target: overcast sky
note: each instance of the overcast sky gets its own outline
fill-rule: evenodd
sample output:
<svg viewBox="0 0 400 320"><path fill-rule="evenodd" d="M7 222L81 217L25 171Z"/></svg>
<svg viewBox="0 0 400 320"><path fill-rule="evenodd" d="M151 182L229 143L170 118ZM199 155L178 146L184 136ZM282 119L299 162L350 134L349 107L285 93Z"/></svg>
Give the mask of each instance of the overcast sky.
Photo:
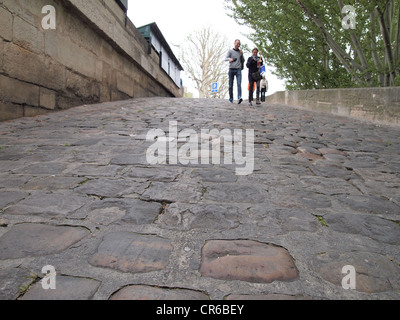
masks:
<svg viewBox="0 0 400 320"><path fill-rule="evenodd" d="M156 22L171 48L179 59L179 49L175 46L182 44L188 34L200 29L204 26L210 26L221 34L226 35L228 39L232 41L232 48L235 39L241 39L242 43L246 43L251 48L255 45L243 35L250 32L246 27L240 26L231 18L226 14L227 12L224 6L224 0L204 0L200 1L188 0L128 0L128 16L135 26L138 27L151 23ZM278 79L268 72L267 80L269 81L269 88L268 95L278 91L284 90L284 82ZM247 68L245 68L245 72L243 76L243 87L245 90L243 93L245 100L247 97ZM187 77L183 74L184 85L190 88ZM236 98L236 89L234 92Z"/></svg>

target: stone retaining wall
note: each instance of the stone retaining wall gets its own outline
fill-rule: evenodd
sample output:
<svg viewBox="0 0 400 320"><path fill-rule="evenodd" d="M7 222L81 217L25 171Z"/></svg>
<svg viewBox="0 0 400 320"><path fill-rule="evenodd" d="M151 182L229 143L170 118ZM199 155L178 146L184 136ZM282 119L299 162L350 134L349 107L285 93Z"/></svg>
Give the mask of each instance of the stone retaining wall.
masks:
<svg viewBox="0 0 400 320"><path fill-rule="evenodd" d="M315 90L283 91L275 93L267 98L268 102L303 108L357 118L373 120L379 122L395 124L400 124L400 87L390 87L386 88L335 89Z"/></svg>
<svg viewBox="0 0 400 320"><path fill-rule="evenodd" d="M27 116L31 116L84 104L112 101L132 98L156 96L170 96L181 97L183 93L160 66L159 56L153 51L148 55L148 44L125 14L114 0L0 0L0 121ZM56 29L43 29L42 21L48 14L41 11L45 5L54 6L56 14Z"/></svg>

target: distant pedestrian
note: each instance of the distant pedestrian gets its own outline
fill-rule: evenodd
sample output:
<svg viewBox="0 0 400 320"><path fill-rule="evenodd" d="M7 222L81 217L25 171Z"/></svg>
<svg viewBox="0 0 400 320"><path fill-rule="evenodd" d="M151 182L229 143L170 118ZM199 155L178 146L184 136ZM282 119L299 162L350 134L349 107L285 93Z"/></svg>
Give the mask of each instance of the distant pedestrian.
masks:
<svg viewBox="0 0 400 320"><path fill-rule="evenodd" d="M236 76L238 95L238 104L241 104L243 102L242 95L242 71L244 67L244 59L243 52L240 48L241 44L240 40L235 40L234 48L228 51L225 61L229 61L229 101L233 104L233 91L234 79Z"/></svg>
<svg viewBox="0 0 400 320"><path fill-rule="evenodd" d="M262 58L258 56L258 49L256 48L252 50L252 55L248 60L246 65L249 69L249 74L248 79L249 77L250 88L253 88L254 84L256 84L256 103L257 105L261 104L260 99L260 81L262 78L260 73L260 69L262 65L263 67L263 62ZM253 97L253 90L249 90L249 103L250 107L252 105Z"/></svg>
<svg viewBox="0 0 400 320"><path fill-rule="evenodd" d="M261 73L262 79L260 83L261 91L261 102L265 102L266 100L266 94L268 90L269 86L268 82L266 78L266 72L263 72Z"/></svg>

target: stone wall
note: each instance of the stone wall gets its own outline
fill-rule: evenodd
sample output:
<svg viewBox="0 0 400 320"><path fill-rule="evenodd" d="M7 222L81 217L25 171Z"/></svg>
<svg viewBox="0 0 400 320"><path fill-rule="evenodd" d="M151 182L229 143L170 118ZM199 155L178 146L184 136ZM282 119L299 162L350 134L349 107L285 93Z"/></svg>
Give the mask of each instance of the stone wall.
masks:
<svg viewBox="0 0 400 320"><path fill-rule="evenodd" d="M181 97L183 92L160 67L159 56L154 52L148 55L148 44L125 14L114 0L0 0L0 120L4 120L36 115L79 105L141 97L162 96ZM56 11L56 29L43 29L42 21L46 16L41 9L47 5L53 6Z"/></svg>
<svg viewBox="0 0 400 320"><path fill-rule="evenodd" d="M392 124L400 124L400 87L389 87L385 88L336 89L316 90L281 91L267 97L267 102L272 103L283 104L291 106L303 108L357 118Z"/></svg>

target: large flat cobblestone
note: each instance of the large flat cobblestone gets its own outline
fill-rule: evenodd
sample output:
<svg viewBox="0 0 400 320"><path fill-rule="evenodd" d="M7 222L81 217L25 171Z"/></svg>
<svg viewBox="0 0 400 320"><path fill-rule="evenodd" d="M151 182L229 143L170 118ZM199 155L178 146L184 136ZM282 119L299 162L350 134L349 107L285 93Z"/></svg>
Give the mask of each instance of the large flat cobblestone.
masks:
<svg viewBox="0 0 400 320"><path fill-rule="evenodd" d="M395 299L400 300L400 128L279 105L264 104L260 107L232 104L223 100L150 98L85 106L32 118L24 118L0 123L0 298L8 300L23 299L138 299L230 299ZM57 290L44 290L41 285L43 266L55 266ZM151 153L160 162L149 164L148 152L156 143L146 139L148 132L157 132L158 142L170 148ZM342 285L344 266L354 266L356 288L345 290ZM245 149L250 133L254 130L254 152ZM252 164L248 175L237 169ZM231 132L231 139L220 136ZM162 162L164 151L170 151Z"/></svg>

